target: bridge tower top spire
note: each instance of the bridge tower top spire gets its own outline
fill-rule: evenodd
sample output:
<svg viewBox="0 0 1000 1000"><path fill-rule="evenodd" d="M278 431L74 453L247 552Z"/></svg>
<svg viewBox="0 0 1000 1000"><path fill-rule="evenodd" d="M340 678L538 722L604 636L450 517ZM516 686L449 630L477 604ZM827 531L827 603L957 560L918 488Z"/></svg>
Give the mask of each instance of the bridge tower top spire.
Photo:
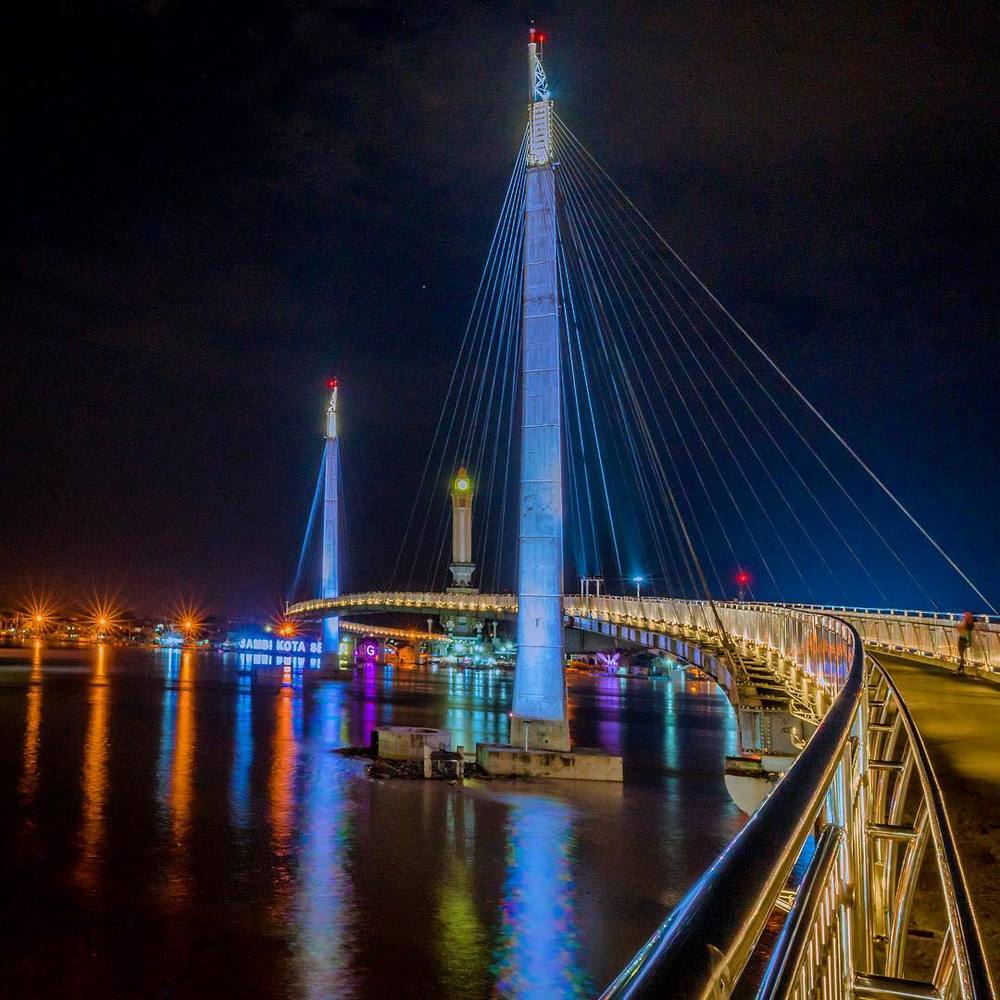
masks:
<svg viewBox="0 0 1000 1000"><path fill-rule="evenodd" d="M533 26L529 30L528 58L529 80L529 131L527 153L527 167L540 167L549 164L552 159L552 102L547 80L541 60L542 46L546 39L546 34Z"/></svg>
<svg viewBox="0 0 1000 1000"><path fill-rule="evenodd" d="M330 393L326 416L325 436L327 440L337 440L337 403L338 381L337 377L330 377L327 381L327 388Z"/></svg>

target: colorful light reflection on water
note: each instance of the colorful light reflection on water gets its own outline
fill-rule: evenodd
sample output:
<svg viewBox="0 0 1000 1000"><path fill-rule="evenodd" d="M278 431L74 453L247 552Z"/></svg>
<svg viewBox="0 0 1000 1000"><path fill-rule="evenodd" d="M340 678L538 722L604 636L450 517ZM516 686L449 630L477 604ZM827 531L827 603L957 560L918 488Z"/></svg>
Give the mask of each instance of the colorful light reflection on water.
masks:
<svg viewBox="0 0 1000 1000"><path fill-rule="evenodd" d="M723 791L722 760L736 733L731 710L711 684L686 682L683 672L653 680L573 676L570 688L575 739L624 753L629 777L625 788L514 783L375 782L365 776L364 762L334 753L338 746L366 744L371 727L388 723L449 728L464 746L505 737L513 679L503 671L388 665L371 659L335 681L276 664L171 648L149 653L112 649L54 650L38 648L0 651L0 792L12 806L0 812L0 905L17 914L0 940L6 996L129 995L304 997L568 997L592 994L605 983L739 827L741 818Z"/></svg>
<svg viewBox="0 0 1000 1000"><path fill-rule="evenodd" d="M506 868L500 939L497 950L496 991L503 996L542 998L587 995L589 983L579 960L580 943L576 925L573 877L573 809L564 802L540 796L522 795L509 799Z"/></svg>

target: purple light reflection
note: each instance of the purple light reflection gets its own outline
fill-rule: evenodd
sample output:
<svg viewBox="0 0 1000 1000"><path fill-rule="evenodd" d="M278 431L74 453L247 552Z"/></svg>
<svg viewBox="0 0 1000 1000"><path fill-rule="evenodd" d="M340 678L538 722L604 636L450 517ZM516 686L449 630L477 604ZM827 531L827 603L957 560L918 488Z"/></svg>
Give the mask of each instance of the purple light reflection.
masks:
<svg viewBox="0 0 1000 1000"><path fill-rule="evenodd" d="M519 796L510 800L507 842L507 871L501 913L500 939L495 954L496 994L524 998L582 997L591 993L586 975L579 962L579 942L574 913L572 809L564 803L543 797Z"/></svg>

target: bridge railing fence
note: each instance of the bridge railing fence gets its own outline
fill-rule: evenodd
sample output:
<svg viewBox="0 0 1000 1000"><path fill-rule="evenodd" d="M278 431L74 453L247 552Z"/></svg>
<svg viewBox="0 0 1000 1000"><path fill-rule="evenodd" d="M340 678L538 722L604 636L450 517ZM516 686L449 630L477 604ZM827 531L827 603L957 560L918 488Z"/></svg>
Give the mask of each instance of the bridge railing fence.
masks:
<svg viewBox="0 0 1000 1000"><path fill-rule="evenodd" d="M937 995L946 998L981 998L994 996L985 953L943 798L925 744L894 681L875 659L870 664L868 742L869 764L868 798L871 805L872 932L884 976L916 978L931 981ZM919 908L920 938L909 934L915 906ZM918 887L936 884L936 899ZM928 868L938 877L927 879ZM937 936L925 937L930 930Z"/></svg>
<svg viewBox="0 0 1000 1000"><path fill-rule="evenodd" d="M839 982L852 966L854 924L835 879L852 886L861 867L858 830L864 826L863 797L858 796L860 741L861 712L865 697L864 653L853 629L834 618L774 607L757 613L772 619L764 624L752 622L750 607L720 608L730 634L747 642L769 640L775 650L805 667L818 666L817 676L840 680L839 692L811 739L760 808L605 992L604 998L651 996L728 997L741 981L796 863L812 835L828 826L836 826L842 833L814 856L808 870L814 909L808 920L798 917L799 935L786 946L800 955L830 954L831 978ZM826 670L826 659L838 659L840 653L847 654L845 669Z"/></svg>
<svg viewBox="0 0 1000 1000"><path fill-rule="evenodd" d="M831 702L844 685L854 654L853 633L835 616L783 606L716 603L715 608L728 634L742 644L743 652L748 648L793 664L800 679L806 683L813 698L821 691L827 705ZM690 600L604 596L566 597L567 611L570 615L587 616L614 623L631 625L641 630L681 633L694 632L703 637L718 638L718 627L708 602Z"/></svg>
<svg viewBox="0 0 1000 1000"><path fill-rule="evenodd" d="M837 615L850 622L857 630L866 643L888 650L913 653L951 662L958 662L959 658L957 625L961 622L961 615L946 613L887 609L845 608L827 606L793 605L793 607ZM1000 618L993 616L977 616L971 644L966 657L968 662L979 669L1000 673Z"/></svg>
<svg viewBox="0 0 1000 1000"><path fill-rule="evenodd" d="M815 734L757 812L602 995L605 1000L648 996L725 997L735 992L765 998L923 997L944 1000L987 1000L994 997L981 942L942 799L921 740L889 677L865 650L856 628L828 614L772 606L720 605L722 622L735 638L775 649L836 691ZM590 598L590 611L614 622L626 618L639 627L710 628L705 610L694 602ZM928 847L932 852L942 923L937 954L907 956L909 919ZM779 920L792 869L815 846L763 973L761 936L766 924Z"/></svg>
<svg viewBox="0 0 1000 1000"><path fill-rule="evenodd" d="M820 678L831 693L839 689L843 679L842 661L839 655L831 660L829 652L817 636L814 615L851 622L867 644L889 650L915 653L951 662L959 661L957 628L961 616L936 612L832 606L721 602L715 605L728 633L756 646L772 649L796 663L806 676ZM706 602L680 599L566 595L565 604L568 614L583 611L595 617L653 627L692 629L709 634L717 631L711 608ZM304 601L289 607L291 614L309 614L342 607L347 610L449 610L510 615L516 612L516 596L508 594L474 594L376 592ZM1000 618L979 615L967 659L975 668L1000 673ZM809 613L798 617L780 613L779 609Z"/></svg>

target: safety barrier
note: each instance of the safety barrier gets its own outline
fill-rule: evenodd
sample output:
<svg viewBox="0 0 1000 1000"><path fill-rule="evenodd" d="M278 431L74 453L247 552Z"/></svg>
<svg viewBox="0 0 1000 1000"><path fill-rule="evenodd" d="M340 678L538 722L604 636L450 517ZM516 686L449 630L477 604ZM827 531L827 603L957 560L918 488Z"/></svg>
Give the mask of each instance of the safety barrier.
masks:
<svg viewBox="0 0 1000 1000"><path fill-rule="evenodd" d="M837 694L812 738L763 805L603 994L605 1000L661 996L701 998L756 994L758 998L855 998L896 997L983 1000L994 997L983 948L941 796L923 744L892 681L865 649L855 627L824 614L800 611L815 618L816 639L795 628L798 643L843 652L850 666L823 676L843 677ZM905 945L922 862L928 844L933 847L937 886L944 914L940 949L930 965L909 967ZM760 979L761 937L767 923L779 915L795 862L811 847L815 848L763 975ZM771 617L777 608L721 608L737 636L747 614ZM684 614L675 601L669 614Z"/></svg>
<svg viewBox="0 0 1000 1000"><path fill-rule="evenodd" d="M961 621L961 614L907 610L805 605L796 604L791 607L835 615L849 621L857 630L866 644L888 650L916 654L957 663L959 659L957 626ZM967 662L977 669L1000 673L1000 617L977 615L971 644L966 656Z"/></svg>

